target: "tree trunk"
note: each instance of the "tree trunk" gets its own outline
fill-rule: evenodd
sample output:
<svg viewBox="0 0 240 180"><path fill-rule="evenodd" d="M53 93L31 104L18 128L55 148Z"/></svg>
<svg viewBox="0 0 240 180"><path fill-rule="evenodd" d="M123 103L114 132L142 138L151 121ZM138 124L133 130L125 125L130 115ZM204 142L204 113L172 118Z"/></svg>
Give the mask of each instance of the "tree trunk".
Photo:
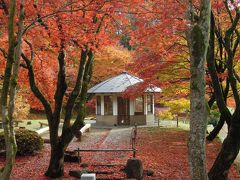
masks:
<svg viewBox="0 0 240 180"><path fill-rule="evenodd" d="M233 117L232 122L230 127L229 132L226 138L223 143L221 150L211 169L208 174L209 180L226 180L227 178L228 173L231 166L239 152L240 146L240 123L239 125L240 117L239 119L240 115L239 113Z"/></svg>
<svg viewBox="0 0 240 180"><path fill-rule="evenodd" d="M47 176L53 178L59 178L63 176L64 174L64 147L60 144L59 144L55 147L57 148L51 148L51 156L49 165L48 169L45 174Z"/></svg>
<svg viewBox="0 0 240 180"><path fill-rule="evenodd" d="M233 62L235 53L237 48L239 44L239 37L234 42L232 37L233 37L240 19L240 14L237 9L236 14L234 19L232 16L232 23L230 27L226 30L224 39L224 43L221 42L225 49L227 56L226 61L228 76L228 80L231 88L236 105L235 111L233 115L229 112L226 104L220 84L215 65L213 57L208 59L208 67L211 77L215 95L218 107L221 114L226 122L228 123L229 127L228 134L226 138L223 143L221 150L211 169L208 174L209 180L223 180L227 179L228 172L238 153L239 153L240 143L240 100L237 87L236 80L233 74L234 66ZM227 1L225 1L225 6L229 12Z"/></svg>
<svg viewBox="0 0 240 180"><path fill-rule="evenodd" d="M226 82L226 86L224 92L223 89L222 82L219 78L217 73L220 72L224 72L224 68L218 68L217 70L217 64L215 56L215 21L213 12L211 12L211 17L210 36L209 45L207 57L207 62L208 70L210 74L212 81L212 86L214 90L214 92L213 96L216 101L219 108L221 114L220 119L217 125L207 137L207 140L211 141L216 137L223 126L226 119L229 128L230 125L231 118L231 115L227 107L226 108L226 103L229 90L229 81L227 78ZM221 42L219 42L220 46L221 48Z"/></svg>
<svg viewBox="0 0 240 180"><path fill-rule="evenodd" d="M191 25L187 34L188 38L188 42L190 53L190 69L191 73L190 86L190 124L189 151L189 158L190 176L192 180L206 180L207 178L206 165L205 161L206 157L205 152L205 139L207 123L207 116L205 96L205 62L207 51L209 39L210 21L210 0L201 0L201 8L199 20L194 20L195 14L193 7L192 1L190 1L190 17Z"/></svg>
<svg viewBox="0 0 240 180"><path fill-rule="evenodd" d="M225 122L225 121L222 115L221 114L220 119L217 124L207 137L206 139L209 141L213 141L216 137L222 128Z"/></svg>
<svg viewBox="0 0 240 180"><path fill-rule="evenodd" d="M7 62L4 74L4 79L1 97L2 113L2 118L4 130L5 143L6 147L6 161L5 166L1 169L0 170L0 179L6 180L10 179L11 172L15 161L16 150L17 150L14 132L13 123L9 117L8 108L7 106L9 89L10 85L10 81L12 73L13 63L14 63L15 47L14 30L15 28L14 23L14 19L16 8L16 2L15 0L11 0L10 3L8 25L8 45L9 43L8 51Z"/></svg>
<svg viewBox="0 0 240 180"><path fill-rule="evenodd" d="M59 66L58 80L54 98L55 100L55 105L54 112L49 101L40 90L36 83L34 71L32 62L34 57L33 55L31 56L31 60L22 53L22 57L26 64L28 71L28 75L31 89L34 94L41 102L44 107L47 117L49 126L51 149L51 156L49 165L48 169L45 174L47 176L51 178L58 178L64 175L64 154L65 150L74 137L75 133L79 132L80 128L84 126L85 109L85 105L87 94L88 85L90 82L92 74L92 68L94 59L94 55L91 48L90 50L86 45L82 50L80 62L77 79L75 83L75 86L69 97L67 101L66 110L62 132L61 136L58 135L58 129L60 121L60 117L62 108L62 104L67 86L65 79L65 71L64 36L62 36L61 43L61 47L58 58ZM80 108L78 112L78 116L72 126L70 122L72 116L72 112L77 98L80 98ZM30 47L31 53L34 55L32 43L25 41L28 45ZM61 34L63 30L61 24L58 24L58 28ZM98 25L101 26L101 23ZM60 23L59 21L56 23Z"/></svg>

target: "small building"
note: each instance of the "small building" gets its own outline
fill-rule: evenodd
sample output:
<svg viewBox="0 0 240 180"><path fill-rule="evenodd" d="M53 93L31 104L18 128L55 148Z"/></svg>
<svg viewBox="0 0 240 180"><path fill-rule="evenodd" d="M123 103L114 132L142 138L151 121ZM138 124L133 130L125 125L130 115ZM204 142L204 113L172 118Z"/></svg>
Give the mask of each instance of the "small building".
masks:
<svg viewBox="0 0 240 180"><path fill-rule="evenodd" d="M150 88L145 89L144 95L134 98L123 98L122 93L129 87L137 84L143 82L143 80L135 76L131 75L126 72L124 72L116 76L106 80L96 85L87 91L88 93L95 94L96 98L96 123L99 125L134 125L135 123L138 125L144 125L150 121L154 121L155 116L154 115L154 93L158 93L161 92L161 89L156 87Z"/></svg>

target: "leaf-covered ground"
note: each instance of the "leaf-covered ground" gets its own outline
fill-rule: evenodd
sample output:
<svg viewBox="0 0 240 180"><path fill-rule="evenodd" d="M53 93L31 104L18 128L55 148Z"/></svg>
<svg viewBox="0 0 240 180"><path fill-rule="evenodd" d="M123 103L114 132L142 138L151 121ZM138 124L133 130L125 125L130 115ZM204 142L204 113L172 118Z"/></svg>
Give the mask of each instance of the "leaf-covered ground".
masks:
<svg viewBox="0 0 240 180"><path fill-rule="evenodd" d="M138 154L138 158L142 159L144 165L144 169L151 169L155 172L153 177L145 177L145 179L167 179L171 180L174 179L189 179L187 150L187 146L188 132L183 130L175 129L169 129L147 128L139 129L138 134L138 143L137 147L139 150ZM207 143L207 165L209 169L212 165L221 147L221 143L217 140L216 140L211 143ZM233 166L229 174L229 179L238 179L240 178L237 173Z"/></svg>
<svg viewBox="0 0 240 180"><path fill-rule="evenodd" d="M143 162L144 168L145 170L150 169L154 171L154 175L151 177L144 176L144 179L170 179L168 180L177 179L189 179L187 156L187 146L188 132L183 130L173 129L145 128L143 129L138 129L137 140L137 158L140 158ZM75 141L70 145L69 150L73 150L79 147L83 149L95 149L99 148L104 149L111 148L109 149L130 148L130 142L131 130L127 129L114 130L104 129L94 129L89 133L85 134L81 143ZM97 178L122 179L126 179L125 173L121 170L126 162L127 158L131 157L133 153L91 153L87 152L85 153L81 153L82 159L82 163L88 164L87 170L114 172L115 173L110 175L102 174L97 175ZM50 153L50 147L47 143L43 150L39 153L33 156L17 157L11 179L15 180L28 180L32 179L41 180L48 179L44 175L48 165ZM215 141L207 145L207 160L208 166L210 168L221 146L221 142ZM68 175L69 170L78 170L83 169L80 164L72 163L65 163L65 175L62 179L75 179ZM229 175L229 179L240 179L234 167L232 167ZM117 164L114 167L98 166L100 164ZM4 158L0 156L0 166L3 164Z"/></svg>

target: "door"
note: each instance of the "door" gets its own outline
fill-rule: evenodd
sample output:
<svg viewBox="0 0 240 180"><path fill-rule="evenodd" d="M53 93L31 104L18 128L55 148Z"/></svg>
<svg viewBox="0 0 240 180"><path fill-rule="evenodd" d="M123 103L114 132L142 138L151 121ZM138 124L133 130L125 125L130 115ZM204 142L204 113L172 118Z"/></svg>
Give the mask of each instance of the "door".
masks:
<svg viewBox="0 0 240 180"><path fill-rule="evenodd" d="M129 99L125 99L121 97L119 97L117 98L118 106L118 125L130 125L130 112L129 103Z"/></svg>

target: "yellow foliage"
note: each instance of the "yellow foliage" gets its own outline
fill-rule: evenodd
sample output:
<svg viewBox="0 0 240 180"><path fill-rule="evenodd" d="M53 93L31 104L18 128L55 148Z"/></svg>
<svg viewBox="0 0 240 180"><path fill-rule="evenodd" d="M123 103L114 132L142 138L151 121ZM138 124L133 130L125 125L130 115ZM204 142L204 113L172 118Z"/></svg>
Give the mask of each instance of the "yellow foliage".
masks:
<svg viewBox="0 0 240 180"><path fill-rule="evenodd" d="M21 95L17 95L16 98L15 105L14 118L15 119L24 119L28 118L28 116L30 112L30 106L26 99L22 96Z"/></svg>
<svg viewBox="0 0 240 180"><path fill-rule="evenodd" d="M164 105L170 108L170 111L172 114L183 113L190 110L190 101L188 99L182 98L180 99L173 100L166 102L164 102Z"/></svg>
<svg viewBox="0 0 240 180"><path fill-rule="evenodd" d="M159 112L158 117L160 120L173 120L174 118L173 114L169 111L171 110L167 110Z"/></svg>

